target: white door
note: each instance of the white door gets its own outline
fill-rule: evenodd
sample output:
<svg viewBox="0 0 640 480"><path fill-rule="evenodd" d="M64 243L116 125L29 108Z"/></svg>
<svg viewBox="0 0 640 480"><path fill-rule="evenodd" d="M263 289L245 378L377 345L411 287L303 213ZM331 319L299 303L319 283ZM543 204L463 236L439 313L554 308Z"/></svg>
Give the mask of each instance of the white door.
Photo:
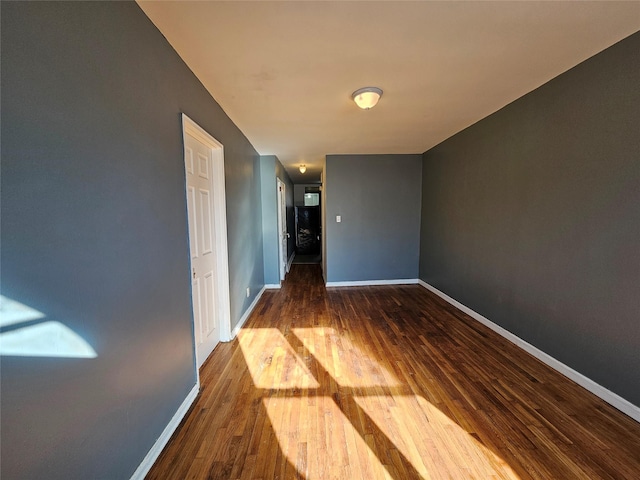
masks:
<svg viewBox="0 0 640 480"><path fill-rule="evenodd" d="M280 277L281 282L285 279L287 264L287 236L286 207L285 184L279 179L277 180L278 188L278 221L279 243Z"/></svg>
<svg viewBox="0 0 640 480"><path fill-rule="evenodd" d="M198 368L203 364L220 340L219 320L217 314L215 284L216 256L214 252L214 230L212 178L213 170L213 154L212 149L187 133L185 137L185 164L187 184L187 199L192 277L192 295L196 349L196 356Z"/></svg>

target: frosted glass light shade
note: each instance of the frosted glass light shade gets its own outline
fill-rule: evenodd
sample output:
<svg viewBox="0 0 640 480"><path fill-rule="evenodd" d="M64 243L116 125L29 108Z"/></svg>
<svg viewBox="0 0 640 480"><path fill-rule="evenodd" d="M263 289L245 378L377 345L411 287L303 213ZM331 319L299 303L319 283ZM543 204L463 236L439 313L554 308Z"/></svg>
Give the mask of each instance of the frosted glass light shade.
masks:
<svg viewBox="0 0 640 480"><path fill-rule="evenodd" d="M304 174L305 173L307 169L305 165L301 165L299 168L300 173Z"/></svg>
<svg viewBox="0 0 640 480"><path fill-rule="evenodd" d="M367 110L375 106L383 93L381 89L376 87L365 87L355 91L352 95L354 102L362 109Z"/></svg>

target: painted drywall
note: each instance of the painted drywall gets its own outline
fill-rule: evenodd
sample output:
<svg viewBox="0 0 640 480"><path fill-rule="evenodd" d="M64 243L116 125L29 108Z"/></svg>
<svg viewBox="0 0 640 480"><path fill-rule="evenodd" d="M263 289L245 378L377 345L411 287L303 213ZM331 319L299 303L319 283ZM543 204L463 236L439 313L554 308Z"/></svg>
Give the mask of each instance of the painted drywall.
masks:
<svg viewBox="0 0 640 480"><path fill-rule="evenodd" d="M232 313L235 325L252 299L244 296L247 285L257 294L264 283L262 255L258 154L134 2L1 2L2 76L1 212L2 220L2 294L44 313L43 319L3 327L3 331L57 320L93 347L96 358L70 358L77 350L57 351L67 357L1 356L1 457L3 478L92 479L129 479L197 381L193 343L181 113L186 113L225 146L225 160Z"/></svg>
<svg viewBox="0 0 640 480"><path fill-rule="evenodd" d="M260 206L262 213L263 249L264 277L265 284L279 284L278 245L277 202L277 180L275 174L275 156L261 156L260 163L261 189L261 202Z"/></svg>
<svg viewBox="0 0 640 480"><path fill-rule="evenodd" d="M439 145L424 154L420 271L421 279L634 404L640 406L640 295L640 134L640 34L635 34L583 63Z"/></svg>
<svg viewBox="0 0 640 480"><path fill-rule="evenodd" d="M264 283L270 285L280 285L279 254L278 211L277 182L279 178L285 185L286 220L288 232L293 232L295 221L293 207L293 185L283 166L276 156L270 155L261 157L260 162L261 188L261 201L264 257ZM287 243L287 260L293 252L295 245L290 237Z"/></svg>
<svg viewBox="0 0 640 480"><path fill-rule="evenodd" d="M418 155L327 155L325 168L326 198L326 277L328 282L416 279L418 275L422 156ZM341 224L335 221L338 215L342 218Z"/></svg>

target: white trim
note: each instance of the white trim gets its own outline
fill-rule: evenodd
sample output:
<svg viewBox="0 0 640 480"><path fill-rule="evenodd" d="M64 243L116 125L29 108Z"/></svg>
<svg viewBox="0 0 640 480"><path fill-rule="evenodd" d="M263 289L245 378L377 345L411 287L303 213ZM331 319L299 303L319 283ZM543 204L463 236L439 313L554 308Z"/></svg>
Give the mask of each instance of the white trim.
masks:
<svg viewBox="0 0 640 480"><path fill-rule="evenodd" d="M286 185L281 179L276 177L277 199L277 216L278 242L278 268L280 281L283 281L288 271L287 266L286 251L288 247L288 243L286 233L287 226L286 211Z"/></svg>
<svg viewBox="0 0 640 480"><path fill-rule="evenodd" d="M294 251L289 258L287 264L287 273L290 271L291 267L292 264L296 254L296 252Z"/></svg>
<svg viewBox="0 0 640 480"><path fill-rule="evenodd" d="M281 284L265 284L264 287L264 289L281 289Z"/></svg>
<svg viewBox="0 0 640 480"><path fill-rule="evenodd" d="M231 322L230 289L228 258L227 229L224 160L224 146L183 113L182 117L183 127L183 137L189 135L212 149L213 163L212 167L213 171L212 189L213 199L213 217L215 245L215 271L214 276L216 297L217 315L220 327L220 341L232 340L230 322ZM182 142L187 142L185 137Z"/></svg>
<svg viewBox="0 0 640 480"><path fill-rule="evenodd" d="M326 282L326 287L360 286L390 285L396 285L417 284L419 280L417 279L392 279L390 280L379 280L357 281L346 281L330 282Z"/></svg>
<svg viewBox="0 0 640 480"><path fill-rule="evenodd" d="M496 324L432 286L419 279L419 284L448 302L479 322L486 326L524 350L552 368L586 389L614 407L624 413L638 422L640 422L640 408L623 398L551 356L505 329Z"/></svg>
<svg viewBox="0 0 640 480"><path fill-rule="evenodd" d="M197 382L188 394L170 421L131 477L131 480L143 480L157 459L186 414L198 395L200 388L199 377Z"/></svg>
<svg viewBox="0 0 640 480"><path fill-rule="evenodd" d="M264 292L265 292L266 286L263 286L262 288L240 319L238 323L231 333L231 341L235 338L240 330L251 314Z"/></svg>

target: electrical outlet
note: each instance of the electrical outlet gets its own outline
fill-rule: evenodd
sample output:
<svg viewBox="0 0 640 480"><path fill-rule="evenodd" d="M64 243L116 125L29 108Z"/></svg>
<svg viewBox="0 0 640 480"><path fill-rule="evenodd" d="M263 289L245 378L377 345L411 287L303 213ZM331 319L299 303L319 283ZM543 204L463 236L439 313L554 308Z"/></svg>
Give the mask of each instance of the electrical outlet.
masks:
<svg viewBox="0 0 640 480"><path fill-rule="evenodd" d="M249 298L250 296L250 287L247 287L246 292L246 297Z"/></svg>

